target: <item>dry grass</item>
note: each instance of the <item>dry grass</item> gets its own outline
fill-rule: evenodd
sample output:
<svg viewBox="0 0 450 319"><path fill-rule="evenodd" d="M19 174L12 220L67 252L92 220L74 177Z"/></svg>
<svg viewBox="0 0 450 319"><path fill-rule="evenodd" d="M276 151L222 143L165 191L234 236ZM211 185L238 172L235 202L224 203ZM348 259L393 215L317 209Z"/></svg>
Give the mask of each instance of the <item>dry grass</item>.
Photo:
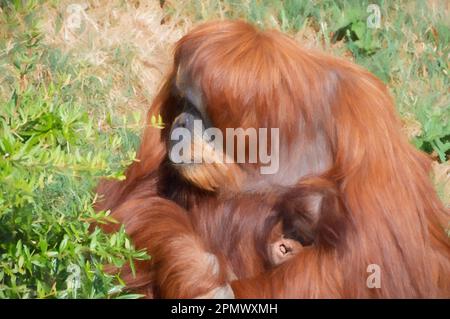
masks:
<svg viewBox="0 0 450 319"><path fill-rule="evenodd" d="M81 28L72 28L61 21L68 21L70 15L69 6L74 1L62 1L57 5L47 5L45 9L47 18L43 26L46 36L45 40L50 45L70 54L81 63L88 66L85 73L97 77L100 82L105 82L107 77L112 77L112 87L109 94L109 106L114 108L118 113L140 110L146 111L154 96L162 79L171 64L171 52L173 45L186 31L190 25L190 20L176 17L171 19L170 23L162 23L166 15L156 1L147 2L135 1L126 2L120 1L98 1L88 1L82 14Z"/></svg>

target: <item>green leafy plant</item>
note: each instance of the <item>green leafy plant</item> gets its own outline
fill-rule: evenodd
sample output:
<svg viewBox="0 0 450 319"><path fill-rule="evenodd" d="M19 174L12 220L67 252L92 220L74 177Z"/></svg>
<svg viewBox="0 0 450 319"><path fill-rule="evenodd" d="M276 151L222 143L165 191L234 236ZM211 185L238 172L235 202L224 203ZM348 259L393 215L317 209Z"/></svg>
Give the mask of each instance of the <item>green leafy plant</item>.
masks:
<svg viewBox="0 0 450 319"><path fill-rule="evenodd" d="M90 90L79 91L82 79L77 79L77 65L57 50L43 44L38 27L39 17L36 3L29 2L25 7L19 1L14 4L4 5L0 14L0 53L1 82L0 101L0 298L82 298L139 297L126 294L119 274L109 274L105 266L120 267L129 262L133 270L133 261L149 259L145 252L135 250L123 228L113 234L107 234L94 225L113 221L107 212L95 212L92 207L96 199L93 191L100 177L123 178L123 169L130 164L134 157L136 131L128 128L126 118L110 116L109 124L98 125L104 122L100 114L110 113L105 107L93 111L84 102L90 99ZM90 100L94 104L98 94ZM76 99L84 94L84 98Z"/></svg>
<svg viewBox="0 0 450 319"><path fill-rule="evenodd" d="M424 109L417 115L422 124L422 131L420 135L413 140L414 144L418 147L430 153L435 152L439 158L440 161L445 162L450 151L450 113L448 110L450 106L446 108Z"/></svg>
<svg viewBox="0 0 450 319"><path fill-rule="evenodd" d="M151 124L153 127L161 129L164 128L164 124L161 115L158 115L157 117L153 115L151 118Z"/></svg>

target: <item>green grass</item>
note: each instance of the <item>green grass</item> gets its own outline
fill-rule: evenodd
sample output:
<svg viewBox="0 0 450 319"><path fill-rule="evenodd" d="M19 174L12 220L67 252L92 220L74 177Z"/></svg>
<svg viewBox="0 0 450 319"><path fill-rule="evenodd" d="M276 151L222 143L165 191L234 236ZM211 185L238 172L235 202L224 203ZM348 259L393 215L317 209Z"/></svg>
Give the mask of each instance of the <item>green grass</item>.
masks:
<svg viewBox="0 0 450 319"><path fill-rule="evenodd" d="M151 51L154 42L144 43L135 31L149 32L138 23L172 28L170 34L181 33L191 24L218 18L246 19L264 28L277 28L292 35L305 45L318 47L333 54L346 57L371 70L390 87L405 125L405 131L417 147L433 155L445 170L450 153L450 113L448 67L450 29L447 9L431 10L424 1L371 1L379 4L382 18L379 30L366 27L368 1L287 1L180 0L166 1L159 15L151 16L156 9L146 7L139 1L126 2L119 0L100 6L91 3L87 13L90 17L69 41L61 40L68 1L0 1L0 298L86 298L137 297L125 294L120 276L108 274L104 265L120 266L133 260L150 258L144 252L135 250L123 230L114 235L105 234L98 229L90 232L88 223L109 221L108 213L95 213L91 207L96 198L93 190L100 177L123 178L123 170L134 158L141 130L142 115L148 107L162 77L147 65L159 66L163 60L170 64L170 54L162 50ZM437 188L445 201L450 200L449 179L443 172L445 186ZM157 33L151 40L160 45L173 43ZM143 21L123 21L139 14L143 16Z"/></svg>
<svg viewBox="0 0 450 319"><path fill-rule="evenodd" d="M118 266L136 259L148 258L144 252L134 250L123 229L115 235L108 235L99 230L89 231L89 221L101 223L109 220L107 213L94 213L92 205L95 199L92 191L101 176L121 178L123 170L132 160L139 139L136 130L127 127L126 117L114 117L104 103L108 95L108 85L100 86L93 75L80 76L86 69L58 50L44 45L38 23L42 20L37 2L29 2L24 6L17 2L15 6L2 5L2 12L0 16L0 65L1 83L0 106L0 298L84 298L135 297L123 294L123 284L118 276L107 274L104 266L108 264ZM99 128L100 121L105 118L109 119Z"/></svg>

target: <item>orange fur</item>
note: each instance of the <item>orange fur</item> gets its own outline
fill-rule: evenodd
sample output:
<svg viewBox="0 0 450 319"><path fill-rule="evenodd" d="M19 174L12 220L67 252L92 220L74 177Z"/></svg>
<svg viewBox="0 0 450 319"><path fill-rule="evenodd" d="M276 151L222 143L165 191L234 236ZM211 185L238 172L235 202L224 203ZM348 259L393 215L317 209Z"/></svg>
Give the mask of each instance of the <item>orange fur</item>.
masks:
<svg viewBox="0 0 450 319"><path fill-rule="evenodd" d="M243 164L226 171L246 174L237 179L233 173L217 174L207 170L215 167L196 167L195 174L200 174L194 187L167 163L165 142L168 132L149 127L144 131L137 162L127 169L125 182L105 181L100 184L97 191L104 197L96 209L112 209L112 215L124 224L137 247L147 248L152 256L151 262L138 264L138 277L133 278L126 268L122 271L130 288L146 292L148 296L173 297L215 296L207 293L231 281L235 297L250 298L381 297L385 298L430 297L450 297L450 244L444 230L449 221L449 213L438 198L429 178L430 159L412 147L402 134L392 99L383 83L367 71L347 61L303 49L287 36L275 31L261 31L246 23L238 21L204 23L182 38L176 46L174 67L151 107L149 115L161 113L165 122L170 124L176 116L177 98L171 90L181 69L187 82L198 88L213 125L223 130L227 127L280 127L280 171L273 175L259 175L256 165ZM333 246L319 244L303 248L296 256L276 267L268 267L264 253L270 232L269 221L274 218L273 208L282 193L310 180L314 189L317 177L331 181L337 188L344 210L328 211L324 222L327 230L341 239ZM369 289L366 285L368 264L378 264L381 268L381 289ZM220 176L213 182L204 180L204 176ZM227 187L228 181L238 182L240 187ZM212 261L205 253L215 255L217 259Z"/></svg>

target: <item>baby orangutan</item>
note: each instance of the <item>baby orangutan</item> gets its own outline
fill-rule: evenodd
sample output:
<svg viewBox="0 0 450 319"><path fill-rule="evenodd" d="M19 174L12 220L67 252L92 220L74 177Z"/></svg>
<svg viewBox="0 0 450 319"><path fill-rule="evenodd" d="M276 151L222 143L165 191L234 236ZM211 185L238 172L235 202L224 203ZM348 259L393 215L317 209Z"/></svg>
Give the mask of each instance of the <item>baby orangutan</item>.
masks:
<svg viewBox="0 0 450 319"><path fill-rule="evenodd" d="M328 220L343 231L342 222L345 217L345 211L340 198L338 190L335 184L323 178L314 178L303 182L285 193L280 202L274 207L278 214L268 240L267 253L269 264L276 266L290 259L306 247L314 244L323 247L334 247L341 238L332 229L328 224L323 221Z"/></svg>
<svg viewBox="0 0 450 319"><path fill-rule="evenodd" d="M269 243L267 248L268 252L269 263L273 266L276 266L288 260L294 256L299 253L303 246L300 242L294 239L286 238L282 230L282 226L281 222L275 226L270 235Z"/></svg>

